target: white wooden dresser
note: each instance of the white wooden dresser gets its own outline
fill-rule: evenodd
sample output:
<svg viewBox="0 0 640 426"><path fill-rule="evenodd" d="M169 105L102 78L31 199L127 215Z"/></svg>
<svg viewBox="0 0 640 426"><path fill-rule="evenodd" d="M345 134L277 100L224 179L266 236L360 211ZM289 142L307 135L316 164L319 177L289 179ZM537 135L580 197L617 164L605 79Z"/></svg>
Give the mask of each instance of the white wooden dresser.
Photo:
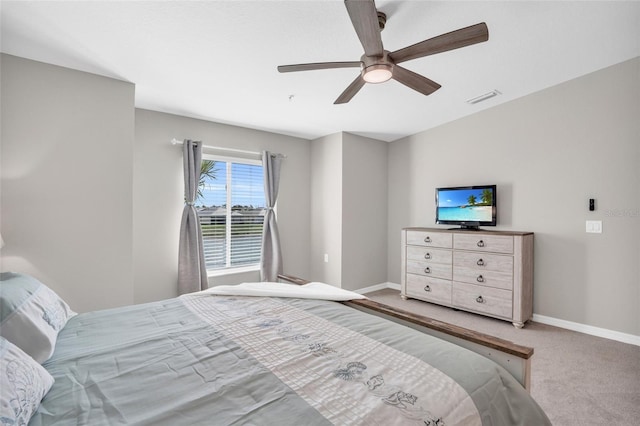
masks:
<svg viewBox="0 0 640 426"><path fill-rule="evenodd" d="M520 329L533 314L533 242L534 234L530 232L450 230L430 228L403 228L402 233L402 264L401 295L404 299L412 298L510 321Z"/></svg>

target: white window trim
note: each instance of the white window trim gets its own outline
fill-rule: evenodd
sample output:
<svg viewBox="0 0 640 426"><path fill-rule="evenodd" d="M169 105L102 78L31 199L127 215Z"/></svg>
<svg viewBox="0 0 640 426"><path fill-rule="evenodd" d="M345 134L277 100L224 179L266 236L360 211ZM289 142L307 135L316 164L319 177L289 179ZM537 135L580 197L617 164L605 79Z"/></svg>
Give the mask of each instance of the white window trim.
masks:
<svg viewBox="0 0 640 426"><path fill-rule="evenodd" d="M250 266L232 267L215 269L211 270L207 270L207 277L214 277L221 276L230 275L249 272L260 271L260 264L259 264L248 265Z"/></svg>
<svg viewBox="0 0 640 426"><path fill-rule="evenodd" d="M256 165L263 166L262 160L253 159L242 157L223 156L219 155L209 154L204 154L203 152L202 159L204 160L208 160L226 162L240 163Z"/></svg>

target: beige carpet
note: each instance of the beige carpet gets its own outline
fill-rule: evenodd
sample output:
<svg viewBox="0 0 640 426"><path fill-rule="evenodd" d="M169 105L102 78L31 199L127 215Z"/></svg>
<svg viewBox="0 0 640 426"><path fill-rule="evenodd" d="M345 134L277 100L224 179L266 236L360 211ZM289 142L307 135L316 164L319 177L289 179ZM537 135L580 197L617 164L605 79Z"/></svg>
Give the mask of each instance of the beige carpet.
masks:
<svg viewBox="0 0 640 426"><path fill-rule="evenodd" d="M640 425L640 347L529 321L523 329L518 330L508 322L498 320L414 300L401 300L398 290L386 289L366 294L372 300L492 335L534 348L532 363L532 396L545 411L554 425L565 426L607 425L612 426Z"/></svg>

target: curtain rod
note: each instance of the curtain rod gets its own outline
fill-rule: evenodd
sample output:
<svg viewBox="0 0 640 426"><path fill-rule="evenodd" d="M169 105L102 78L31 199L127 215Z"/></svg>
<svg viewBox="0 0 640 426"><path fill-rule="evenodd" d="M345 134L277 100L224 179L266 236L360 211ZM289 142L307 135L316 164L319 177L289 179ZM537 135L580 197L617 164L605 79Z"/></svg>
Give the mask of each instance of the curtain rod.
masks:
<svg viewBox="0 0 640 426"><path fill-rule="evenodd" d="M203 145L203 148L222 151L232 152L250 155L254 155L260 157L262 156L262 153L260 152L245 150L231 148L210 146L208 145ZM172 145L183 145L183 141L174 138L170 141ZM273 153L272 155L276 155L286 159L287 157L286 155Z"/></svg>
<svg viewBox="0 0 640 426"><path fill-rule="evenodd" d="M230 148L210 146L208 145L203 145L203 148L223 151L240 153L245 154L260 156L263 155L259 152ZM183 141L173 138L170 142L174 145L182 145Z"/></svg>

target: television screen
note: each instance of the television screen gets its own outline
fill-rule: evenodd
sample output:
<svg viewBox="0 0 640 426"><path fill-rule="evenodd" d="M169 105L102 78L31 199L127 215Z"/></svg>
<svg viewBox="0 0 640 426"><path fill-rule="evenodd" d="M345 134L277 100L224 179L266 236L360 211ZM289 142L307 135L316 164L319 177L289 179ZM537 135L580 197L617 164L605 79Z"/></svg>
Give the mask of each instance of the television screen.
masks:
<svg viewBox="0 0 640 426"><path fill-rule="evenodd" d="M483 185L481 186L473 186L441 188L436 188L436 223L441 224L445 224L458 225L464 228L476 228L479 226L495 226L497 222L496 219L496 185Z"/></svg>

